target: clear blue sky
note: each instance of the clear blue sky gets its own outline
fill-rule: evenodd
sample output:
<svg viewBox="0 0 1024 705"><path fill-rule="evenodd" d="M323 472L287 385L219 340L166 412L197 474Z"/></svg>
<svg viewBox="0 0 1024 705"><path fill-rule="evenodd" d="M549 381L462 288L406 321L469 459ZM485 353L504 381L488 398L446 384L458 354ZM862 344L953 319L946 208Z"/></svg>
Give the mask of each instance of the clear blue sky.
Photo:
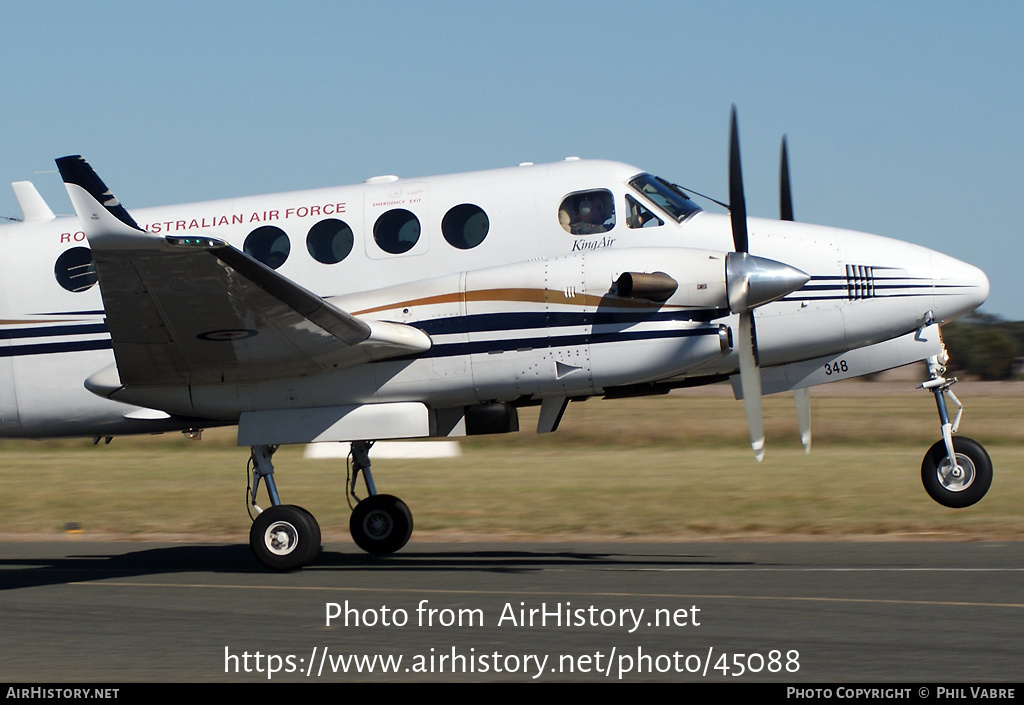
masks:
<svg viewBox="0 0 1024 705"><path fill-rule="evenodd" d="M982 311L1024 320L1020 198L1024 153L1024 3L1014 2L502 2L39 2L4 3L0 52L3 139L0 174L5 181L32 179L57 212L72 210L55 172L52 158L76 152L86 155L128 208L356 182L380 173L415 176L555 160L571 155L623 160L725 200L729 105L739 108L748 208L750 214L776 217L778 140L789 134L797 219L851 228L917 242L981 266L992 281L992 295ZM12 193L0 188L0 215L19 215Z"/></svg>

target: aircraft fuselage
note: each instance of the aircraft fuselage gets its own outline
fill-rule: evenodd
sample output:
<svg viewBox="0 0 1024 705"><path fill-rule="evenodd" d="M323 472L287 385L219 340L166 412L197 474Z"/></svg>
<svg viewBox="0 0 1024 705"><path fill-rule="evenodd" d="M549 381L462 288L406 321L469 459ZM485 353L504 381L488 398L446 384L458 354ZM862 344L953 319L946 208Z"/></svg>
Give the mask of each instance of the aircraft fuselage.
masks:
<svg viewBox="0 0 1024 705"><path fill-rule="evenodd" d="M643 171L629 165L600 161L569 161L473 173L409 179L375 179L360 185L132 210L137 223L156 238L207 235L227 242L359 319L403 324L425 332L430 350L354 366L268 367L255 379L227 362L222 370L197 370L184 384L117 387L96 374L115 363L99 285L90 285L86 232L77 216L34 220L0 226L5 256L0 263L0 435L34 437L139 433L237 421L248 413L393 404L398 416L368 419L381 429L365 439L464 433L465 408L495 402L532 403L734 375L738 368L725 273L726 256L733 248L729 217L695 210L676 219L654 195L630 183ZM813 383L798 365L882 344L973 310L988 296L988 281L978 269L923 247L873 235L799 223L750 218L750 253L797 268L811 277L801 288L757 309L757 344L762 368L780 370L780 389ZM620 275L664 273L678 284L666 299L621 295ZM863 374L910 361L899 355L844 359L834 378ZM243 350L261 326L256 319L246 328L203 332L205 344ZM573 222L605 206L613 211L601 222ZM406 404L421 405L426 416L406 422ZM364 427L357 424L329 438L343 441Z"/></svg>

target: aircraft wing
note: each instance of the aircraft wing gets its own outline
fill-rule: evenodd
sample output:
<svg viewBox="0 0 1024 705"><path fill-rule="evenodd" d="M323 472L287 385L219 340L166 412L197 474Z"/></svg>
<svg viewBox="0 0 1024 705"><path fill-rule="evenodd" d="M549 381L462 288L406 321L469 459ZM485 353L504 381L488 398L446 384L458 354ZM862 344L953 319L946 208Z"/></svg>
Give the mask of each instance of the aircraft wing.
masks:
<svg viewBox="0 0 1024 705"><path fill-rule="evenodd" d="M431 348L430 337L408 325L358 319L219 239L211 236L165 237L142 231L82 157L75 156L56 160L92 250L120 381L124 386L240 382L313 374L378 359L421 352Z"/></svg>

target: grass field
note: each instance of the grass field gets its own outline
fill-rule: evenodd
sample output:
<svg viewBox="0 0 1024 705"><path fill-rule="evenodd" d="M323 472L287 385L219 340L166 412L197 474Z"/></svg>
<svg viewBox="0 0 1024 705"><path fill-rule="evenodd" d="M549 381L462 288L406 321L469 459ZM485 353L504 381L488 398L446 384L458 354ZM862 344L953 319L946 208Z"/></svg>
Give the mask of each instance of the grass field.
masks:
<svg viewBox="0 0 1024 705"><path fill-rule="evenodd" d="M603 539L666 540L711 538L812 537L967 539L1024 539L1024 431L1021 427L1024 395L1001 388L960 385L955 390L967 406L961 432L985 444L993 460L996 475L988 496L972 509L949 510L931 501L920 484L920 463L925 450L939 438L934 403L927 392L893 393L887 384L853 383L813 396L814 450L808 457L799 446L791 396L765 398L768 449L764 463L756 464L748 447L742 406L720 389L694 390L661 397L571 404L559 432L539 437L532 432L536 410L521 410L522 433L463 439L461 458L440 460L376 460L373 465L378 491L402 496L414 512L417 538ZM233 428L205 432L202 442L175 435L115 439L109 446L84 440L2 442L0 513L6 540L60 535L73 526L86 536L246 541L248 526L245 503L247 449L234 446ZM348 539L344 460L303 460L301 447L282 447L274 458L283 502L303 505L319 518L326 540Z"/></svg>

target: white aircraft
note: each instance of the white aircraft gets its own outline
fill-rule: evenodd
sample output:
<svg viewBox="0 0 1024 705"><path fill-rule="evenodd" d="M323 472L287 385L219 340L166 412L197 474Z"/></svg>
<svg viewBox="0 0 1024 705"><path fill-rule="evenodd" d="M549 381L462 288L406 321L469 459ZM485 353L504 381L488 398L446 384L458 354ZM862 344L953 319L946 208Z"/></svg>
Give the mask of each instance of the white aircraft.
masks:
<svg viewBox="0 0 1024 705"><path fill-rule="evenodd" d="M30 182L13 184L24 219L0 226L3 249L0 308L0 435L11 437L110 436L238 424L238 444L251 447L252 550L265 566L284 571L307 565L320 550L320 529L312 514L280 501L270 460L279 443L351 442L353 498L360 472L368 494L353 510L349 527L358 546L384 555L402 549L413 531L412 515L402 500L375 491L368 452L378 439L447 437L518 430L518 407L540 405L538 433L555 431L570 399L643 395L729 379L744 402L755 456L763 455L761 394L793 390L804 446L810 445L809 387L927 359L943 436L926 454L921 473L928 494L944 505L963 508L980 500L991 484L991 461L979 443L953 435L959 422L946 412L951 393L938 324L971 311L987 298L989 284L981 270L932 250L872 235L793 222L783 141L781 220L746 218L734 111L731 136L729 216L703 212L679 186L624 163L582 160L427 178L372 177L361 185L126 211L81 156L56 160L77 215L56 218ZM272 505L261 511L255 501L262 481Z"/></svg>

